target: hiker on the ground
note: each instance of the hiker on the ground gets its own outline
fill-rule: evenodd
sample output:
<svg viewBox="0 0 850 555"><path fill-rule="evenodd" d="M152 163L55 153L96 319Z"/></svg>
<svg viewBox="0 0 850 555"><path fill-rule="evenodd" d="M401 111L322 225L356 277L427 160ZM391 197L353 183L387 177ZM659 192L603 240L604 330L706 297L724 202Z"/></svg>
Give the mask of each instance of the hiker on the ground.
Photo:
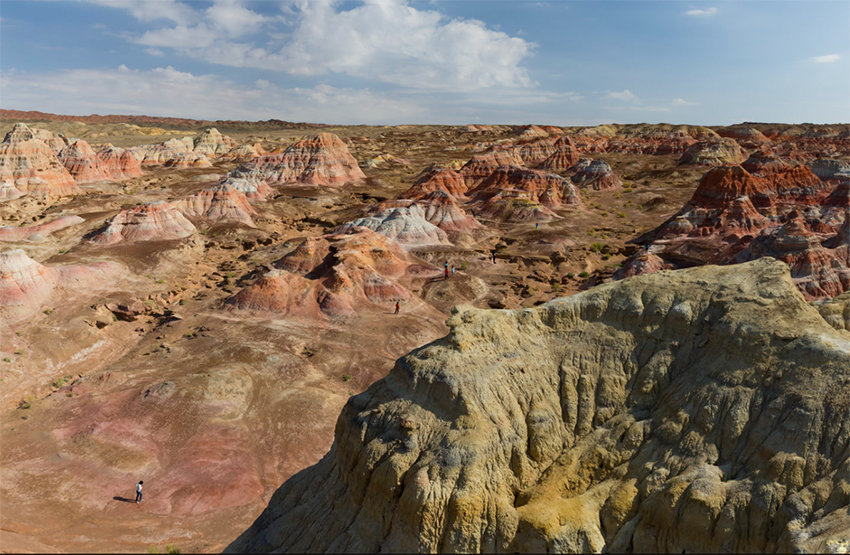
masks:
<svg viewBox="0 0 850 555"><path fill-rule="evenodd" d="M143 481L140 480L137 485L136 488L136 498L135 502L139 504L142 500L142 489Z"/></svg>
<svg viewBox="0 0 850 555"><path fill-rule="evenodd" d="M455 266L452 266L451 269L451 276L454 277L455 271Z"/></svg>
<svg viewBox="0 0 850 555"><path fill-rule="evenodd" d="M448 266L446 266L444 274L444 278L446 281L449 277L449 270Z"/></svg>
<svg viewBox="0 0 850 555"><path fill-rule="evenodd" d="M645 243L644 245L645 253L648 253L649 249L649 243Z"/></svg>
<svg viewBox="0 0 850 555"><path fill-rule="evenodd" d="M401 302L397 301L395 307L395 314L398 315L400 310L400 303Z"/></svg>
<svg viewBox="0 0 850 555"><path fill-rule="evenodd" d="M496 250L495 248L490 250L491 256L492 256L492 260L495 265L496 261Z"/></svg>

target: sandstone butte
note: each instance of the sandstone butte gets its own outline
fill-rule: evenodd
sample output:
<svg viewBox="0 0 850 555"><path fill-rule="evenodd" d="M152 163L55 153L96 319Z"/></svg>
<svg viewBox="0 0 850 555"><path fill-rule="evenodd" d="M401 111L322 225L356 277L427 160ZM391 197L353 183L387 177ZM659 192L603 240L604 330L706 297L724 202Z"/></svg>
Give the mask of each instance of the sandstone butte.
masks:
<svg viewBox="0 0 850 555"><path fill-rule="evenodd" d="M532 170L519 167L503 166L497 169L474 189L467 192L471 197L481 200L512 191L522 194L526 194L530 198L550 207L571 206L582 207L582 202L577 190L568 180L558 175L539 170Z"/></svg>
<svg viewBox="0 0 850 555"><path fill-rule="evenodd" d="M110 175L113 180L121 180L141 176L143 172L139 163L129 150L116 147L110 144L106 144L95 154Z"/></svg>
<svg viewBox="0 0 850 555"><path fill-rule="evenodd" d="M388 376L348 401L337 421L334 444L322 460L284 482L252 525L225 552L590 552L749 552L834 551L846 545L850 502L850 334L832 327L797 290L784 263L765 258L747 264L657 273L608 284L531 309L487 311L460 306L449 320L450 334L399 359ZM838 300L821 309L839 324L843 300Z"/></svg>
<svg viewBox="0 0 850 555"><path fill-rule="evenodd" d="M428 221L422 206L417 203L408 206L389 208L374 215L361 218L342 224L335 229L334 233L348 233L362 227L367 228L396 241L401 245L408 248L427 245L446 245L450 244L448 237L443 230Z"/></svg>
<svg viewBox="0 0 850 555"><path fill-rule="evenodd" d="M191 219L202 219L219 222L238 222L254 228L254 223L251 217L255 212L244 193L226 184L220 184L214 187L199 192L174 202L175 206L187 217Z"/></svg>
<svg viewBox="0 0 850 555"><path fill-rule="evenodd" d="M685 151L679 160L679 164L694 165L714 166L726 164L739 164L745 160L747 156L745 152L734 139L728 138L719 138L699 142L694 144Z"/></svg>
<svg viewBox="0 0 850 555"><path fill-rule="evenodd" d="M94 243L107 246L146 241L157 241L179 239L191 236L196 229L174 204L162 201L126 208L106 221L103 227L93 233L89 239Z"/></svg>
<svg viewBox="0 0 850 555"><path fill-rule="evenodd" d="M420 175L412 187L400 195L400 198L417 199L435 191L442 191L457 199L464 199L468 188L462 176L457 172L449 168L441 167L433 167L425 169Z"/></svg>
<svg viewBox="0 0 850 555"><path fill-rule="evenodd" d="M418 206L422 211L426 221L447 232L460 232L482 228L481 224L473 217L465 212L452 195L441 189L418 195L415 199L406 198L404 193L397 199L384 201L370 208L367 212L377 214L389 209L403 207Z"/></svg>
<svg viewBox="0 0 850 555"><path fill-rule="evenodd" d="M276 269L270 272L226 301L225 307L256 312L285 314L305 318L317 318L321 316L342 317L351 315L368 303L382 304L388 307L393 302L410 300L411 294L400 282L420 265L412 261L396 242L365 228L357 228L346 234L332 234L308 238L291 252L273 264ZM436 276L436 269L430 268Z"/></svg>
<svg viewBox="0 0 850 555"><path fill-rule="evenodd" d="M766 172L764 177L752 175L741 166L730 165L713 168L705 174L689 202L676 214L655 230L650 249L653 255L664 260L648 263L645 253L637 253L615 274L616 278L673 267L691 266L697 264L732 264L769 256L782 260L791 266L793 278L803 293L810 299L830 298L850 289L850 240L842 230L848 226L850 199L847 194L848 185L843 182L836 185L820 179L806 166L791 166Z"/></svg>
<svg viewBox="0 0 850 555"><path fill-rule="evenodd" d="M597 191L601 190L614 189L622 187L622 183L613 171L609 164L602 160L593 160L578 171L572 178L572 182L580 187Z"/></svg>
<svg viewBox="0 0 850 555"><path fill-rule="evenodd" d="M77 194L81 192L72 176L60 161L47 143L36 137L35 133L22 123L18 123L5 137L0 146L0 182L10 180L19 192L38 197L53 198Z"/></svg>
<svg viewBox="0 0 850 555"><path fill-rule="evenodd" d="M237 168L228 175L225 182L247 193L246 188L259 190L270 185L295 184L330 186L341 186L349 182L356 182L365 179L365 175L343 141L335 135L328 133L321 133L297 142L289 147L282 153L261 156Z"/></svg>
<svg viewBox="0 0 850 555"><path fill-rule="evenodd" d="M110 165L104 164L105 160L96 154L88 143L80 138L69 143L58 155L59 160L78 183L101 181L109 181L123 178L124 175L120 165L121 158L104 153L107 160L111 160L115 163Z"/></svg>

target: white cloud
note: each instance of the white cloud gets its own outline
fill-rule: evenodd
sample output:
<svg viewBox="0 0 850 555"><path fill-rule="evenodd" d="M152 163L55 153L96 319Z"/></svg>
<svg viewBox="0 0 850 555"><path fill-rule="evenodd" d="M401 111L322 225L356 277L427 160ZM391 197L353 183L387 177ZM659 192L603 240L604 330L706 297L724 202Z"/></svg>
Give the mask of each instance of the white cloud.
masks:
<svg viewBox="0 0 850 555"><path fill-rule="evenodd" d="M652 112L666 112L671 110L666 107L661 107L639 106L632 106L631 108L632 110Z"/></svg>
<svg viewBox="0 0 850 555"><path fill-rule="evenodd" d="M234 0L219 0L204 12L206 17L213 25L213 26L226 32L232 37L241 36L255 30L268 20L267 18L244 7Z"/></svg>
<svg viewBox="0 0 850 555"><path fill-rule="evenodd" d="M684 15L691 16L702 17L709 16L713 15L717 13L717 8L712 7L705 9L695 9L684 12Z"/></svg>
<svg viewBox="0 0 850 555"><path fill-rule="evenodd" d="M397 98L365 89L336 88L326 85L304 88L284 89L262 80L246 87L215 75L199 75L178 71L169 66L148 71L132 70L123 65L114 70L77 69L43 74L3 72L0 81L0 90L5 106L26 109L39 109L56 113L82 115L93 113L141 114L210 119L243 119L252 120L274 118L295 121L330 122L343 124L368 122L397 123L421 120L428 109L436 109L434 105L427 106L413 98ZM91 90L102 91L97 95L91 95Z"/></svg>
<svg viewBox="0 0 850 555"><path fill-rule="evenodd" d="M233 1L219 2L203 12L194 12L194 23L187 23L185 18L172 27L149 30L133 40L148 47L173 48L183 54L221 65L256 68L307 76L341 74L418 89L468 91L499 87L531 88L534 84L520 63L533 52L534 44L488 28L483 22L472 19L450 19L437 11L416 9L402 0L367 0L360 6L340 12L332 0L301 1L291 16L295 28L283 35L275 26L280 20L262 16ZM250 44L229 40L252 32ZM263 26L267 33L256 33Z"/></svg>
<svg viewBox="0 0 850 555"><path fill-rule="evenodd" d="M672 101L672 105L675 106L694 106L699 104L696 102L691 102L681 98L677 98Z"/></svg>
<svg viewBox="0 0 850 555"><path fill-rule="evenodd" d="M511 123L551 120L553 113L565 104L582 100L575 92L557 93L523 89L493 90L484 95L477 93L452 93L378 92L367 89L343 88L322 84L311 87L283 88L265 79L259 79L250 84L235 83L218 75L196 75L167 67L144 71L132 69L123 64L114 70L77 69L41 74L4 71L0 76L0 93L5 108L26 110L35 109L61 114L84 115L95 113L139 114L207 119L276 119L343 124L464 123L477 116L484 120ZM92 90L100 91L98 95L91 95Z"/></svg>
<svg viewBox="0 0 850 555"><path fill-rule="evenodd" d="M623 101L630 102L639 102L639 98L630 91L630 90L626 89L620 92L611 92L607 94L605 98Z"/></svg>
<svg viewBox="0 0 850 555"><path fill-rule="evenodd" d="M161 50L157 48L147 48L143 51L151 55L158 56L164 56L164 52Z"/></svg>
<svg viewBox="0 0 850 555"><path fill-rule="evenodd" d="M829 54L831 55L816 56L811 59L817 63L832 63L840 60L843 58L837 54Z"/></svg>
<svg viewBox="0 0 850 555"><path fill-rule="evenodd" d="M185 24L195 20L195 14L191 7L175 0L140 1L138 0L87 0L90 2L109 7L126 9L137 19L143 22L147 22L164 19L170 20L179 24Z"/></svg>

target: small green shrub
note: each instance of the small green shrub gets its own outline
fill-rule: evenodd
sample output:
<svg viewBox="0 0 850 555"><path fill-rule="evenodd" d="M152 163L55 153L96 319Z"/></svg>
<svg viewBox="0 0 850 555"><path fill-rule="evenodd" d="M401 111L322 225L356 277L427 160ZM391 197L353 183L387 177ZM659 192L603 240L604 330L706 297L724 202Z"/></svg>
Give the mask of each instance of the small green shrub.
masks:
<svg viewBox="0 0 850 555"><path fill-rule="evenodd" d="M59 252L59 254L63 254L68 251L65 250L67 249L61 249L57 252Z"/></svg>
<svg viewBox="0 0 850 555"><path fill-rule="evenodd" d="M157 279L154 281L158 284L164 284L165 282L165 280L160 278L161 279Z"/></svg>
<svg viewBox="0 0 850 555"><path fill-rule="evenodd" d="M179 554L180 552L179 548L176 546L170 545L166 545L165 550L166 548L166 553L171 554Z"/></svg>
<svg viewBox="0 0 850 555"><path fill-rule="evenodd" d="M567 278L572 279L575 277L575 274L571 272L570 272L566 274L566 276Z"/></svg>
<svg viewBox="0 0 850 555"><path fill-rule="evenodd" d="M24 350L23 349L19 349L14 353L18 355L22 355L24 354Z"/></svg>
<svg viewBox="0 0 850 555"><path fill-rule="evenodd" d="M352 376L348 374L346 374L342 376L343 381L347 381L346 382L352 379Z"/></svg>
<svg viewBox="0 0 850 555"><path fill-rule="evenodd" d="M10 363L13 361L8 357L4 357L3 360L5 362Z"/></svg>
<svg viewBox="0 0 850 555"><path fill-rule="evenodd" d="M626 214L623 212L617 212L617 217L622 218L626 218Z"/></svg>
<svg viewBox="0 0 850 555"><path fill-rule="evenodd" d="M601 242L595 242L590 245L589 249L591 252L595 252L597 253L601 251L605 246L605 244Z"/></svg>
<svg viewBox="0 0 850 555"><path fill-rule="evenodd" d="M590 274L586 271L582 271L579 275L580 278L587 278L589 275Z"/></svg>
<svg viewBox="0 0 850 555"><path fill-rule="evenodd" d="M46 315L50 315L51 314L53 310L51 309L46 309L42 312Z"/></svg>
<svg viewBox="0 0 850 555"><path fill-rule="evenodd" d="M159 554L160 552L158 547L156 546L151 546L147 549L147 553L152 554Z"/></svg>
<svg viewBox="0 0 850 555"><path fill-rule="evenodd" d="M463 271L467 271L468 269L468 265L466 261L462 261L461 264L461 270Z"/></svg>

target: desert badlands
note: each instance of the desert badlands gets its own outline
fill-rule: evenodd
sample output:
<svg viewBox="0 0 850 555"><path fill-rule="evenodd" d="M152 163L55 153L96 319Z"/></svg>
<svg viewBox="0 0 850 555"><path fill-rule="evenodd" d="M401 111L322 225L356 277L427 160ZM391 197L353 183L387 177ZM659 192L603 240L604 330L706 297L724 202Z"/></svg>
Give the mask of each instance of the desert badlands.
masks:
<svg viewBox="0 0 850 555"><path fill-rule="evenodd" d="M0 361L2 551L7 552L279 551L500 552L702 552L848 551L850 491L850 126L747 124L718 127L675 125L351 126L257 122L75 118L3 110L0 155ZM144 502L134 503L134 484L144 479Z"/></svg>

